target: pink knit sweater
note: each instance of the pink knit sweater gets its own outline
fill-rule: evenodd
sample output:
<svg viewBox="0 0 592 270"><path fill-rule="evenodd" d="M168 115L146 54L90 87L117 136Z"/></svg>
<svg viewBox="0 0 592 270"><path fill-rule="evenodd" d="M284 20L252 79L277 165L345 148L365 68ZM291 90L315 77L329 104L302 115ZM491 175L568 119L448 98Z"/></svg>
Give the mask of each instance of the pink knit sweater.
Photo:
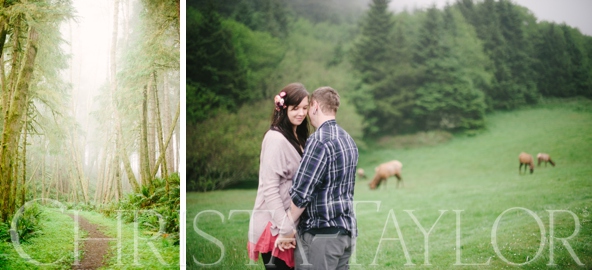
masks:
<svg viewBox="0 0 592 270"><path fill-rule="evenodd" d="M260 158L259 185L250 222L248 238L250 243L256 244L269 221L272 223L271 231L274 236L279 233L285 234L295 229L295 224L291 222L287 215L291 201L290 196L288 192L292 184L292 179L298 168L301 158L297 151L283 135L277 131L269 130L264 137Z"/></svg>

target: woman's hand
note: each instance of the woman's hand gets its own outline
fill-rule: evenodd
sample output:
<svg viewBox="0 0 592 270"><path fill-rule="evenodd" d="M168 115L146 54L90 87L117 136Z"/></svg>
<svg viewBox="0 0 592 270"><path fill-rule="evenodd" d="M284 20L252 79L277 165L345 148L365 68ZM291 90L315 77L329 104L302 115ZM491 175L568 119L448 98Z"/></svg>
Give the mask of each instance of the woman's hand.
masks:
<svg viewBox="0 0 592 270"><path fill-rule="evenodd" d="M294 230L291 234L283 235L279 235L277 239L276 238L275 246L281 250L282 251L284 251L291 248L295 248L296 242L295 235L296 231Z"/></svg>

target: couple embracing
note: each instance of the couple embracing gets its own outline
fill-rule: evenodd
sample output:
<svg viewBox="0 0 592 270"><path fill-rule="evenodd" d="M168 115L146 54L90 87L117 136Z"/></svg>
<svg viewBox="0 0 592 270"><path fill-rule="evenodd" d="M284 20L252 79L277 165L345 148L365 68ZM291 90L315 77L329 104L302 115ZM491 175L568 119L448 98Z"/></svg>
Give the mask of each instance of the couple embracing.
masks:
<svg viewBox="0 0 592 270"><path fill-rule="evenodd" d="M322 87L317 89L310 95L301 83L292 83L283 88L274 100L275 105L270 128L265 134L262 144L260 159L259 184L253 212L250 222L247 248L250 259L257 261L260 253L266 269L348 269L348 262L354 248L357 235L356 219L354 215L353 202L355 173L358 160L358 149L352 137L336 123L335 118L340 103L338 93L330 87ZM309 121L316 130L313 134L309 133Z"/></svg>

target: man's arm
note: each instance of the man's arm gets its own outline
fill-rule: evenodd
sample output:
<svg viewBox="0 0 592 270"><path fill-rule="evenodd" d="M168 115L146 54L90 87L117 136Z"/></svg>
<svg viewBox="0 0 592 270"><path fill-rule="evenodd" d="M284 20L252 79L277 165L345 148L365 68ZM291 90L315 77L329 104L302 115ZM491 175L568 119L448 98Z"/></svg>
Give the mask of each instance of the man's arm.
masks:
<svg viewBox="0 0 592 270"><path fill-rule="evenodd" d="M290 209L289 216L294 222L299 219L299 218L303 212L304 212L305 208L300 208L295 205L293 201L291 203Z"/></svg>
<svg viewBox="0 0 592 270"><path fill-rule="evenodd" d="M296 243L295 238L295 231L292 232L285 235L281 234L280 235L277 239L276 242L277 247L282 251L285 249L295 248ZM300 208L295 205L294 202L291 202L290 211L288 212L288 216L291 221L295 223L301 215L304 212L305 208Z"/></svg>
<svg viewBox="0 0 592 270"><path fill-rule="evenodd" d="M292 222L296 222L300 217L304 211L317 184L317 181L323 173L325 168L324 163L324 159L325 149L315 140L310 137L306 144L303 158L299 167L294 176L292 188L290 189L291 199L291 206L288 212L288 217ZM295 230L293 232L279 235L276 241L276 246L282 251L285 249L294 248L296 244L295 237ZM298 203L301 207L297 206Z"/></svg>

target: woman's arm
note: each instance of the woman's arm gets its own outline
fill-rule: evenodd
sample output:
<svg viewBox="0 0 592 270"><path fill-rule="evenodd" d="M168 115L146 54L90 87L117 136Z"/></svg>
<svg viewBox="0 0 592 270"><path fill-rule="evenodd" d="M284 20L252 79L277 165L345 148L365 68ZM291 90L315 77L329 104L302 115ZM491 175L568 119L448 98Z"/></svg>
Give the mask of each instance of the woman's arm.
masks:
<svg viewBox="0 0 592 270"><path fill-rule="evenodd" d="M280 179L286 176L287 169L286 150L287 144L282 142L287 140L278 132L270 131L265 137L263 143L260 164L260 188L263 194L266 207L272 214L273 223L280 228L280 234L287 234L293 231L294 225L292 221L288 218L288 214L284 207L283 199L280 193Z"/></svg>

